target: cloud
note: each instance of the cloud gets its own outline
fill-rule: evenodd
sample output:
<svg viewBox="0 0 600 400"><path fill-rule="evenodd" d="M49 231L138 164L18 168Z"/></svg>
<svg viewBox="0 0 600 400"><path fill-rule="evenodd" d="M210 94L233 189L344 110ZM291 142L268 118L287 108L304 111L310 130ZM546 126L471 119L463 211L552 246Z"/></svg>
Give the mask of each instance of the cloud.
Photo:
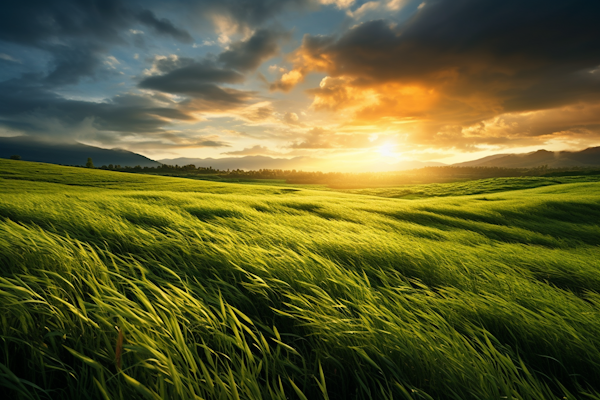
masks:
<svg viewBox="0 0 600 400"><path fill-rule="evenodd" d="M296 55L296 71L304 75L309 71L324 71L330 76L352 78L354 85L366 86L391 82L420 84L441 89L450 95L464 97L481 92L504 103L517 104L520 97L526 96L531 100L519 106L524 109L536 107L534 97L526 94L533 85L535 93L544 85L549 93L555 88L562 90L567 86L578 93L591 83L588 92L597 91L598 81L584 71L597 67L600 63L600 54L592 49L600 47L600 29L589 15L600 10L600 6L590 2L586 7L553 3L545 8L514 1L497 1L484 5L478 1L462 0L458 1L439 1L422 9L405 25L395 26L383 20L370 21L352 28L339 38L307 35ZM556 31L556 24L561 21L563 29ZM570 16L563 22L563 13ZM553 92L554 97L563 95Z"/></svg>
<svg viewBox="0 0 600 400"><path fill-rule="evenodd" d="M241 112L240 116L252 122L258 122L268 120L274 115L274 111L270 103L266 102L262 102L253 105L247 108Z"/></svg>
<svg viewBox="0 0 600 400"><path fill-rule="evenodd" d="M350 6L354 3L354 0L319 0L319 3L326 5L335 4L339 9L351 7Z"/></svg>
<svg viewBox="0 0 600 400"><path fill-rule="evenodd" d="M128 0L87 1L69 0L15 2L0 17L0 42L5 43L0 58L7 81L0 82L0 129L24 133L96 138L103 143L138 143L150 146L205 146L227 144L218 137L189 137L182 126L217 116L221 125L246 133L245 137L287 143L303 155L319 149L336 150L370 148L380 142L367 140L376 131L382 137L401 137L406 147L449 148L472 151L490 146L517 146L557 139L587 142L600 138L597 115L600 96L600 26L593 18L600 13L600 2L581 2L494 0L431 0L424 6L413 0L379 0L355 2L351 0L179 0L175 9L165 3ZM326 13L353 16L335 27L336 34L304 36L301 46L269 68L270 90L288 92L301 83L317 86L305 91L310 107L297 90L291 98L278 93L267 99L248 89L269 82L257 69L266 61L279 55L289 36L273 20L278 14L306 10L314 12L326 6ZM225 49L219 54L207 54L202 59L177 56L146 58L148 51L203 55L208 49L195 50L190 46L179 48L171 42L193 43L192 34L202 33L196 46L222 45ZM306 76L318 72L321 85ZM305 109L307 116L285 111ZM138 71L145 58L148 70ZM95 101L79 100L88 93ZM311 26L309 32L322 31L321 27Z"/></svg>
<svg viewBox="0 0 600 400"><path fill-rule="evenodd" d="M108 46L124 43L119 33L131 23L130 13L123 3L115 0L97 3L71 0L61 0L51 1L34 0L25 2L14 2L9 8L0 14L0 40L18 45L42 50L51 56L51 60L46 71L39 71L47 75L46 83L50 85L68 85L76 83L82 78L91 77L104 68L103 56L107 51Z"/></svg>
<svg viewBox="0 0 600 400"><path fill-rule="evenodd" d="M127 7L122 2L114 0L99 2L84 2L73 0L58 0L52 1L32 0L25 2L15 2L10 5L10 9L0 14L0 39L24 45L39 45L44 42L52 42L58 39L84 39L114 43L120 40L118 32L129 24L131 17Z"/></svg>
<svg viewBox="0 0 600 400"><path fill-rule="evenodd" d="M296 113L292 112L287 112L284 114L283 121L288 124L295 125L300 124L298 115Z"/></svg>
<svg viewBox="0 0 600 400"><path fill-rule="evenodd" d="M194 117L178 109L176 103L164 98L131 94L119 95L101 102L96 102L66 99L50 91L41 83L31 77L27 79L16 79L0 82L0 125L8 130L16 133L34 135L57 139L69 139L97 137L101 139L111 137L116 138L159 135L175 121L195 121Z"/></svg>
<svg viewBox="0 0 600 400"><path fill-rule="evenodd" d="M359 19L372 12L380 9L381 7L381 3L377 1L370 1L363 4L357 9L354 11L347 10L347 15L353 18L358 19Z"/></svg>
<svg viewBox="0 0 600 400"><path fill-rule="evenodd" d="M197 61L187 58L170 57L156 59L152 70L162 73L144 78L138 85L141 88L155 90L167 93L186 95L196 99L195 104L205 109L210 109L212 104L217 108L222 109L241 105L252 97L252 93L235 89L220 86L216 84L235 84L244 82L244 76L234 70L220 67L210 60Z"/></svg>
<svg viewBox="0 0 600 400"><path fill-rule="evenodd" d="M375 1L369 1L362 4L356 9L353 11L348 9L346 12L348 16L356 20L371 20L389 17L393 14L395 16L406 7L412 3L415 3L415 0L377 0Z"/></svg>
<svg viewBox="0 0 600 400"><path fill-rule="evenodd" d="M317 127L308 131L301 142L297 141L291 143L288 147L294 149L332 149L336 148L351 149L372 147L378 145L382 138L374 139L368 134L339 134L329 130Z"/></svg>
<svg viewBox="0 0 600 400"><path fill-rule="evenodd" d="M122 148L131 149L136 151L145 150L159 150L163 151L168 150L187 149L210 148L230 147L229 143L217 140L202 137L196 138L184 138L174 135L163 135L153 140L133 140L129 141L120 139L113 144L117 144ZM101 142L98 144L107 144Z"/></svg>
<svg viewBox="0 0 600 400"><path fill-rule="evenodd" d="M249 71L254 70L259 67L262 62L276 55L279 51L278 40L283 37L284 38L289 35L278 31L273 31L265 29L259 29L251 37L244 41L241 41L231 44L228 49L219 55L218 60L225 65L225 67L234 69L240 71Z"/></svg>
<svg viewBox="0 0 600 400"><path fill-rule="evenodd" d="M550 109L524 113L505 113L469 126L461 127L459 133L462 138L461 142L468 146L481 144L498 145L509 147L540 145L549 141L562 139L569 141L581 142L581 147L593 145L597 145L597 141L600 136L600 104L590 105L581 103L573 105Z"/></svg>
<svg viewBox="0 0 600 400"><path fill-rule="evenodd" d="M282 77L270 85L270 91L280 90L284 92L288 92L299 83L303 81L305 76L308 72L308 69L304 68L294 69L290 71L283 73Z"/></svg>
<svg viewBox="0 0 600 400"><path fill-rule="evenodd" d="M476 146L480 143L491 143L500 139L469 138L467 128L501 115L525 113L573 106L579 103L592 105L600 103L600 75L594 72L600 64L600 27L592 16L600 13L600 2L573 3L532 1L524 3L514 0L482 2L474 0L437 0L419 8L413 17L401 25L384 20L369 21L355 26L338 36L305 35L301 46L292 54L293 68L270 86L272 90L288 91L313 71L328 74L319 87L307 91L313 97L312 110L345 113L344 125L392 126L394 122L405 124L396 127L417 140L453 147ZM554 127L554 131L572 132L577 123L572 119L569 126ZM593 123L585 128L594 133ZM308 140L305 146L312 146L314 141Z"/></svg>
<svg viewBox="0 0 600 400"><path fill-rule="evenodd" d="M194 42L188 32L173 25L169 20L157 18L152 11L139 9L135 2L122 0L93 1L61 0L46 1L40 0L33 0L25 2L16 2L0 14L0 41L16 44L22 46L41 50L51 57L46 69L43 63L39 63L40 73L46 75L46 84L56 86L73 85L86 78L96 78L100 75L109 73L110 69L104 62L111 46L127 45L129 37L133 36L133 41L143 47L142 31L134 29L141 23L152 28L157 34L167 35L186 43Z"/></svg>
<svg viewBox="0 0 600 400"><path fill-rule="evenodd" d="M138 14L138 18L141 23L150 27L157 33L170 36L183 43L193 43L193 39L189 33L185 30L177 28L167 19L163 18L158 20L152 11L148 10L144 10Z"/></svg>
<svg viewBox="0 0 600 400"><path fill-rule="evenodd" d="M230 20L231 24L235 24L237 29L241 31L245 28L255 28L270 20L278 14L287 11L298 11L317 4L317 0L255 0L249 1L227 0L205 0L200 2L187 0L185 4L195 10L195 14L199 16L211 15Z"/></svg>
<svg viewBox="0 0 600 400"><path fill-rule="evenodd" d="M0 58L1 60L10 61L10 62L22 64L23 63L19 60L9 55L4 53L0 53Z"/></svg>

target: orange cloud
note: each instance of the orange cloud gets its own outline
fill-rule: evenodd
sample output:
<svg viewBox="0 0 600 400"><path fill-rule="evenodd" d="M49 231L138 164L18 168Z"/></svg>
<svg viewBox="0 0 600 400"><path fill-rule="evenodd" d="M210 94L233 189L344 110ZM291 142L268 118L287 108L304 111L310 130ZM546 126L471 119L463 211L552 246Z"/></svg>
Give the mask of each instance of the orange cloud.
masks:
<svg viewBox="0 0 600 400"><path fill-rule="evenodd" d="M312 98L311 110L331 114L331 119L345 129L364 127L375 133L383 131L405 135L407 144L475 151L482 146L516 146L584 135L600 140L600 120L593 111L600 107L600 76L597 72L600 56L592 51L589 36L583 35L591 25L574 26L572 31L563 33L559 41L552 41L553 34L538 38L536 28L550 29L548 21L531 13L510 31L495 29L500 17L487 12L480 24L473 24L470 18L478 14L471 8L450 1L422 7L412 19L400 27L381 20L358 24L339 37L305 35L301 46L289 56L294 68L271 85L271 89L288 91L312 72L323 72L327 74L318 87L306 91ZM451 21L439 21L439 15L452 15ZM571 46L591 51L573 52ZM586 16L577 10L577 15L587 21Z"/></svg>

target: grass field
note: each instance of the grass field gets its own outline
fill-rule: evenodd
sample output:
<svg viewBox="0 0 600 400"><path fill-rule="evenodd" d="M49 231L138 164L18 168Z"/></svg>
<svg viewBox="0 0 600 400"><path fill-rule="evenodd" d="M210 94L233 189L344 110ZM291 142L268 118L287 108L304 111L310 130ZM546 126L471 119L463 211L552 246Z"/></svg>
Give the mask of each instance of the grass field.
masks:
<svg viewBox="0 0 600 400"><path fill-rule="evenodd" d="M10 399L480 399L600 399L600 183L567 177L541 183L517 178L432 186L411 200L380 197L406 188L367 190L349 193L280 186L228 184L0 160L0 386Z"/></svg>

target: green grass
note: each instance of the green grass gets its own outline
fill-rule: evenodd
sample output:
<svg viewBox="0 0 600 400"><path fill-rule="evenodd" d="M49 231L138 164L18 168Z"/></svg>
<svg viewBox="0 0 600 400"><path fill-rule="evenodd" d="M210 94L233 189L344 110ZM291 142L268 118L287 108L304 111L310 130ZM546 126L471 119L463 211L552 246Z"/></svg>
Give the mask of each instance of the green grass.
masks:
<svg viewBox="0 0 600 400"><path fill-rule="evenodd" d="M518 178L485 181L483 194L472 194L478 183L461 183L430 191L444 197L408 200L281 186L241 185L111 172L5 160L0 160L0 385L10 398L35 399L370 399L600 399L600 182L562 182L531 189ZM116 360L119 330L125 338L119 371Z"/></svg>
<svg viewBox="0 0 600 400"><path fill-rule="evenodd" d="M573 183L596 182L600 182L600 176L596 175L580 175L578 176L561 176L553 177L537 176L533 177L493 178L446 183L421 184L383 187L360 189L340 189L341 192L392 198L413 199L418 199L430 197L439 197L484 194L526 189L555 185Z"/></svg>

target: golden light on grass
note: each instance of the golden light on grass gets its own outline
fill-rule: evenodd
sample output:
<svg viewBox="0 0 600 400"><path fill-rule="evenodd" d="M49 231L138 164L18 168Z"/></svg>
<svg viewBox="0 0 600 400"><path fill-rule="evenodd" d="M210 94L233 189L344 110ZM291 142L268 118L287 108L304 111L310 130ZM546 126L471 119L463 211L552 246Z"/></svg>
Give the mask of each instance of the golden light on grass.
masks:
<svg viewBox="0 0 600 400"><path fill-rule="evenodd" d="M594 390L600 380L600 273L598 267L599 226L588 222L600 220L599 176L523 177L337 191L306 188L202 181L0 160L0 306L0 333L5 344L0 349L0 384L11 398L33 399L48 398L80 399L83 392L91 398L243 399L412 399L417 391L424 398L538 399L599 397ZM128 366L124 366L124 331L128 331ZM563 374L554 360L569 368L569 374Z"/></svg>

